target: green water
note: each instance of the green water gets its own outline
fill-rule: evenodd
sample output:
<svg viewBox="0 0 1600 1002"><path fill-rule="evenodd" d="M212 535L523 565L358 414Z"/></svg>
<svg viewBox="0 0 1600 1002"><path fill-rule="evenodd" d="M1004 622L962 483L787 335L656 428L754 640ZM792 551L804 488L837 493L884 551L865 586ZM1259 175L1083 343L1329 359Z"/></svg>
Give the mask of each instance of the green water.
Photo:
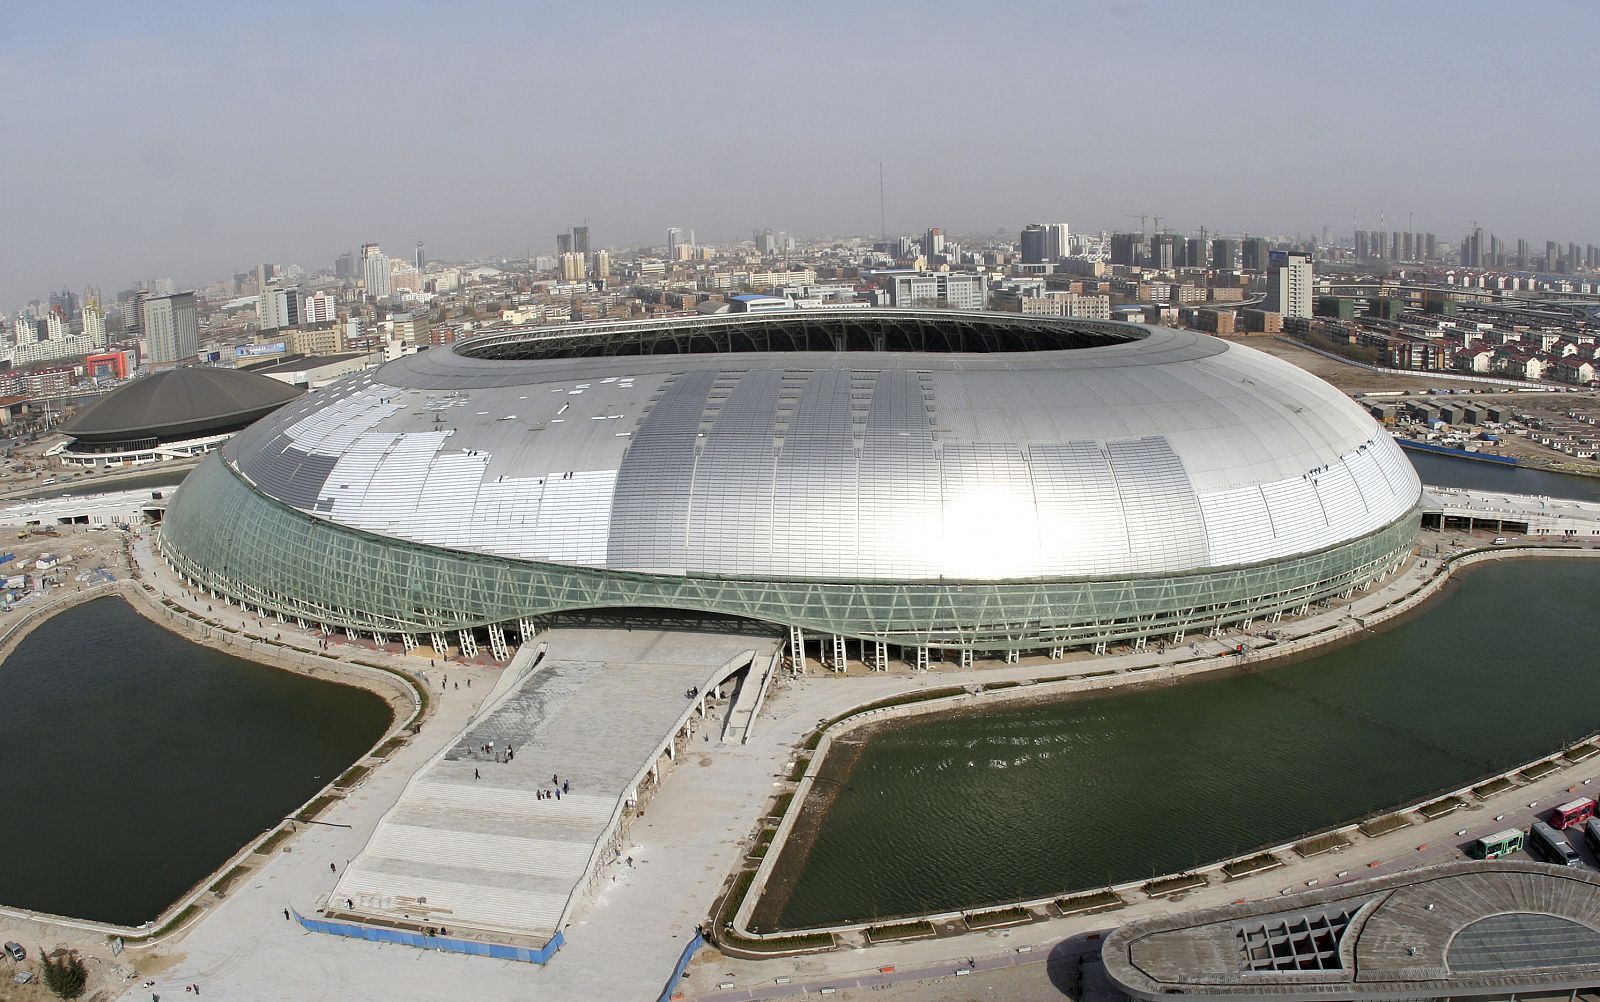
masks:
<svg viewBox="0 0 1600 1002"><path fill-rule="evenodd" d="M938 910L1095 887L1189 868L1394 806L1544 754L1600 727L1600 561L1540 560L1473 568L1421 612L1393 628L1311 659L1243 675L1053 704L917 719L872 737L825 823L779 923L789 928Z"/></svg>
<svg viewBox="0 0 1600 1002"><path fill-rule="evenodd" d="M191 643L142 617L121 598L103 598L68 609L40 625L0 666L0 773L5 779L0 817L0 904L127 925L151 920L258 834L273 826L364 754L387 728L391 717L385 701L368 691L280 671Z"/></svg>

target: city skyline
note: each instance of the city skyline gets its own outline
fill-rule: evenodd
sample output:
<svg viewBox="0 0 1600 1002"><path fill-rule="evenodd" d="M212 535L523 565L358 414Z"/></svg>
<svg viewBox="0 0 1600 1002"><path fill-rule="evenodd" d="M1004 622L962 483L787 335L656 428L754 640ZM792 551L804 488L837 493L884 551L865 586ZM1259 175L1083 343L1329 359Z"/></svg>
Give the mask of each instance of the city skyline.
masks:
<svg viewBox="0 0 1600 1002"><path fill-rule="evenodd" d="M62 286L124 288L137 276L174 275L185 287L260 260L300 261L313 269L365 241L406 249L425 239L432 258L461 259L546 253L551 234L587 219L596 247L659 243L668 226L693 227L705 242L740 240L756 226L803 234L875 232L879 215L878 164L884 165L887 231L991 232L1058 218L1083 231L1134 229L1138 213L1160 214L1168 229L1346 236L1356 229L1432 231L1451 241L1478 224L1508 239L1592 240L1600 222L1581 175L1599 142L1579 129L1594 99L1549 90L1543 75L1465 71L1470 66L1581 65L1600 14L1572 4L1517 22L1488 4L1385 6L1383 31L1350 6L1343 26L1277 5L1241 4L1219 12L1152 3L1089 7L1010 6L982 20L953 20L953 8L815 6L801 22L743 8L540 10L475 4L443 11L418 4L359 5L262 22L241 12L180 5L135 14L111 4L80 4L70 35L59 30L60 8L24 2L0 12L0 30L23 42L0 57L0 85L33 98L11 109L6 219L15 238L0 257L0 300L8 309ZM267 112L299 123L287 139L267 143L248 126ZM507 104L501 94L551 95L557 78L585 81L573 106L534 96ZM702 123L705 94L742 94L746 100ZM367 125L344 125L349 105L368 108Z"/></svg>

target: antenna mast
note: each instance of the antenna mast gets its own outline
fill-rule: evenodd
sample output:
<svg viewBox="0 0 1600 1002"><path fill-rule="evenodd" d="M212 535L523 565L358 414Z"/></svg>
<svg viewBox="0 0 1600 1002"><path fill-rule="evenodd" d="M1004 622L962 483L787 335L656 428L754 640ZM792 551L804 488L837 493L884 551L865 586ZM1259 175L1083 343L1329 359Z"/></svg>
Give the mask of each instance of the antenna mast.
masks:
<svg viewBox="0 0 1600 1002"><path fill-rule="evenodd" d="M880 195L880 239L883 243L887 241L885 200L884 191L884 174L882 161L879 165Z"/></svg>

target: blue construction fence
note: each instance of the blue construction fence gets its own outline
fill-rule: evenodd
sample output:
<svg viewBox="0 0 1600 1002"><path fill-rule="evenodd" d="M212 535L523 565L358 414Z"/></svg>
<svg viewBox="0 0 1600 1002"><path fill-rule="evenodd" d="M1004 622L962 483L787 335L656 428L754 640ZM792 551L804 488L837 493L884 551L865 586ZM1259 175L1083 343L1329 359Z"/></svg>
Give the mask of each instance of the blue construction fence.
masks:
<svg viewBox="0 0 1600 1002"><path fill-rule="evenodd" d="M396 929L363 926L350 923L308 918L293 910L295 920L308 931L381 943L390 943L424 949L545 965L564 944L564 935L559 931L541 948L521 947L464 940Z"/></svg>
<svg viewBox="0 0 1600 1002"><path fill-rule="evenodd" d="M703 935L697 932L683 950L678 961L657 1002L670 1002L672 996L675 992L694 954L704 942Z"/></svg>

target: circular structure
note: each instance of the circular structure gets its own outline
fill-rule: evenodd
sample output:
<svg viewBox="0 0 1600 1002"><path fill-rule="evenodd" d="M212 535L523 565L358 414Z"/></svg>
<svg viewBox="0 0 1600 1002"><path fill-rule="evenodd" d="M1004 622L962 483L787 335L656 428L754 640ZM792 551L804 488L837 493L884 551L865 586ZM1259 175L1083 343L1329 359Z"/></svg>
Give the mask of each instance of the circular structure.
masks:
<svg viewBox="0 0 1600 1002"><path fill-rule="evenodd" d="M190 456L209 449L298 396L300 389L248 371L206 367L185 367L142 377L114 390L63 424L60 430L74 439L64 454L65 461L85 465L147 461Z"/></svg>
<svg viewBox="0 0 1600 1002"><path fill-rule="evenodd" d="M1316 378L1267 355L1201 335L1133 325L999 314L866 310L748 315L512 331L401 359L308 396L241 434L191 475L171 504L162 533L167 558L196 583L268 610L349 629L409 635L505 626L556 611L626 608L724 613L863 642L987 651L1044 650L1176 634L1269 615L1364 586L1394 568L1410 547L1421 484L1393 440L1350 400Z"/></svg>

